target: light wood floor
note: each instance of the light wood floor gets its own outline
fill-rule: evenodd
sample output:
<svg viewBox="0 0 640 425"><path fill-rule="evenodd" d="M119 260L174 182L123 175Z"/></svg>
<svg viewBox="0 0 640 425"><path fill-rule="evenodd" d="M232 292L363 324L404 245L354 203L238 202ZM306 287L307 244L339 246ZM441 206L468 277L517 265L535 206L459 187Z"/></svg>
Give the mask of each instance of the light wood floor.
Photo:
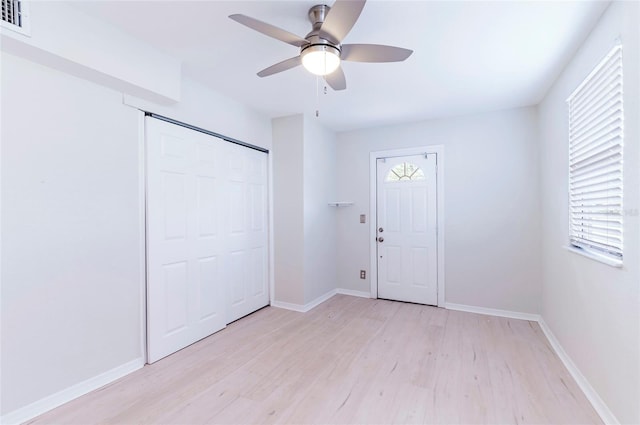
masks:
<svg viewBox="0 0 640 425"><path fill-rule="evenodd" d="M266 423L553 423L592 424L601 421L549 345L537 323L447 310L411 304L338 295L305 314L269 307L231 324L224 330L171 356L37 418L31 424L157 423L180 424L223 423L233 424Z"/></svg>

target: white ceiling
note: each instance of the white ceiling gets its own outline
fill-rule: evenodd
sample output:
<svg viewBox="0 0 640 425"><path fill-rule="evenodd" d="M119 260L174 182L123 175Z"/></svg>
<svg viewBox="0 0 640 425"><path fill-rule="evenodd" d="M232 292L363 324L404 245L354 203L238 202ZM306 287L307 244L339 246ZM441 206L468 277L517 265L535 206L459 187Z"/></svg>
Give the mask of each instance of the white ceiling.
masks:
<svg viewBox="0 0 640 425"><path fill-rule="evenodd" d="M295 1L114 1L74 2L75 6L87 13L105 20L181 59L185 74L221 93L274 117L303 112L313 114L318 106L321 122L337 131L531 105L538 103L564 66L595 24L609 2L594 1L368 1L356 25L343 42L385 44L414 49L413 55L404 62L384 64L342 63L348 84L346 91L334 92L331 88L317 96L316 78L300 67L265 78L256 77L256 72L275 63L298 54L297 48L260 34L229 19L229 14L242 13L275 25L304 37L310 30L306 12L317 0Z"/></svg>

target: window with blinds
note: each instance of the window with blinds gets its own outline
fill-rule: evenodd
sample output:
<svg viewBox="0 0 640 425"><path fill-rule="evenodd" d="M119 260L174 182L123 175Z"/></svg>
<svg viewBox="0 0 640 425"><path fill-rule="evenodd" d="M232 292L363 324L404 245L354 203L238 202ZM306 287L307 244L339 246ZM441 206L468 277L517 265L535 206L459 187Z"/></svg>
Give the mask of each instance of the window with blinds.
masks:
<svg viewBox="0 0 640 425"><path fill-rule="evenodd" d="M616 46L600 63L571 95L567 100L569 112L569 189L570 245L617 260L622 260L623 252L623 86L622 46Z"/></svg>

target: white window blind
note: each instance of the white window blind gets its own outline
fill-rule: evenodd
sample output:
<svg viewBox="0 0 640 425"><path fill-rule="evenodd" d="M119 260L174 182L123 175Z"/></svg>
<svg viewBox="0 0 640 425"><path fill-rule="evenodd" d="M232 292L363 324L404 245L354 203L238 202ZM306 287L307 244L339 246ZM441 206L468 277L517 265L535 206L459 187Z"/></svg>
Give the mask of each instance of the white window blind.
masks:
<svg viewBox="0 0 640 425"><path fill-rule="evenodd" d="M569 111L569 191L570 241L571 245L621 260L623 253L623 175L623 87L622 46L616 46L599 64L567 100Z"/></svg>

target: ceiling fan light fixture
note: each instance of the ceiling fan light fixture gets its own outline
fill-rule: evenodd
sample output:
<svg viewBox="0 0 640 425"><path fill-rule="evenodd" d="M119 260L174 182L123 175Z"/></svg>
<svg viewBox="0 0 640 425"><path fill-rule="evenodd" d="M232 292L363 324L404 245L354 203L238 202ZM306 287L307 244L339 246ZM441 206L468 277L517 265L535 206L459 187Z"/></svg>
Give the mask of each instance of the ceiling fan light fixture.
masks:
<svg viewBox="0 0 640 425"><path fill-rule="evenodd" d="M317 75L322 76L330 74L336 70L340 65L340 50L333 46L325 44L318 45L312 45L304 48L301 54L302 65L311 73Z"/></svg>

